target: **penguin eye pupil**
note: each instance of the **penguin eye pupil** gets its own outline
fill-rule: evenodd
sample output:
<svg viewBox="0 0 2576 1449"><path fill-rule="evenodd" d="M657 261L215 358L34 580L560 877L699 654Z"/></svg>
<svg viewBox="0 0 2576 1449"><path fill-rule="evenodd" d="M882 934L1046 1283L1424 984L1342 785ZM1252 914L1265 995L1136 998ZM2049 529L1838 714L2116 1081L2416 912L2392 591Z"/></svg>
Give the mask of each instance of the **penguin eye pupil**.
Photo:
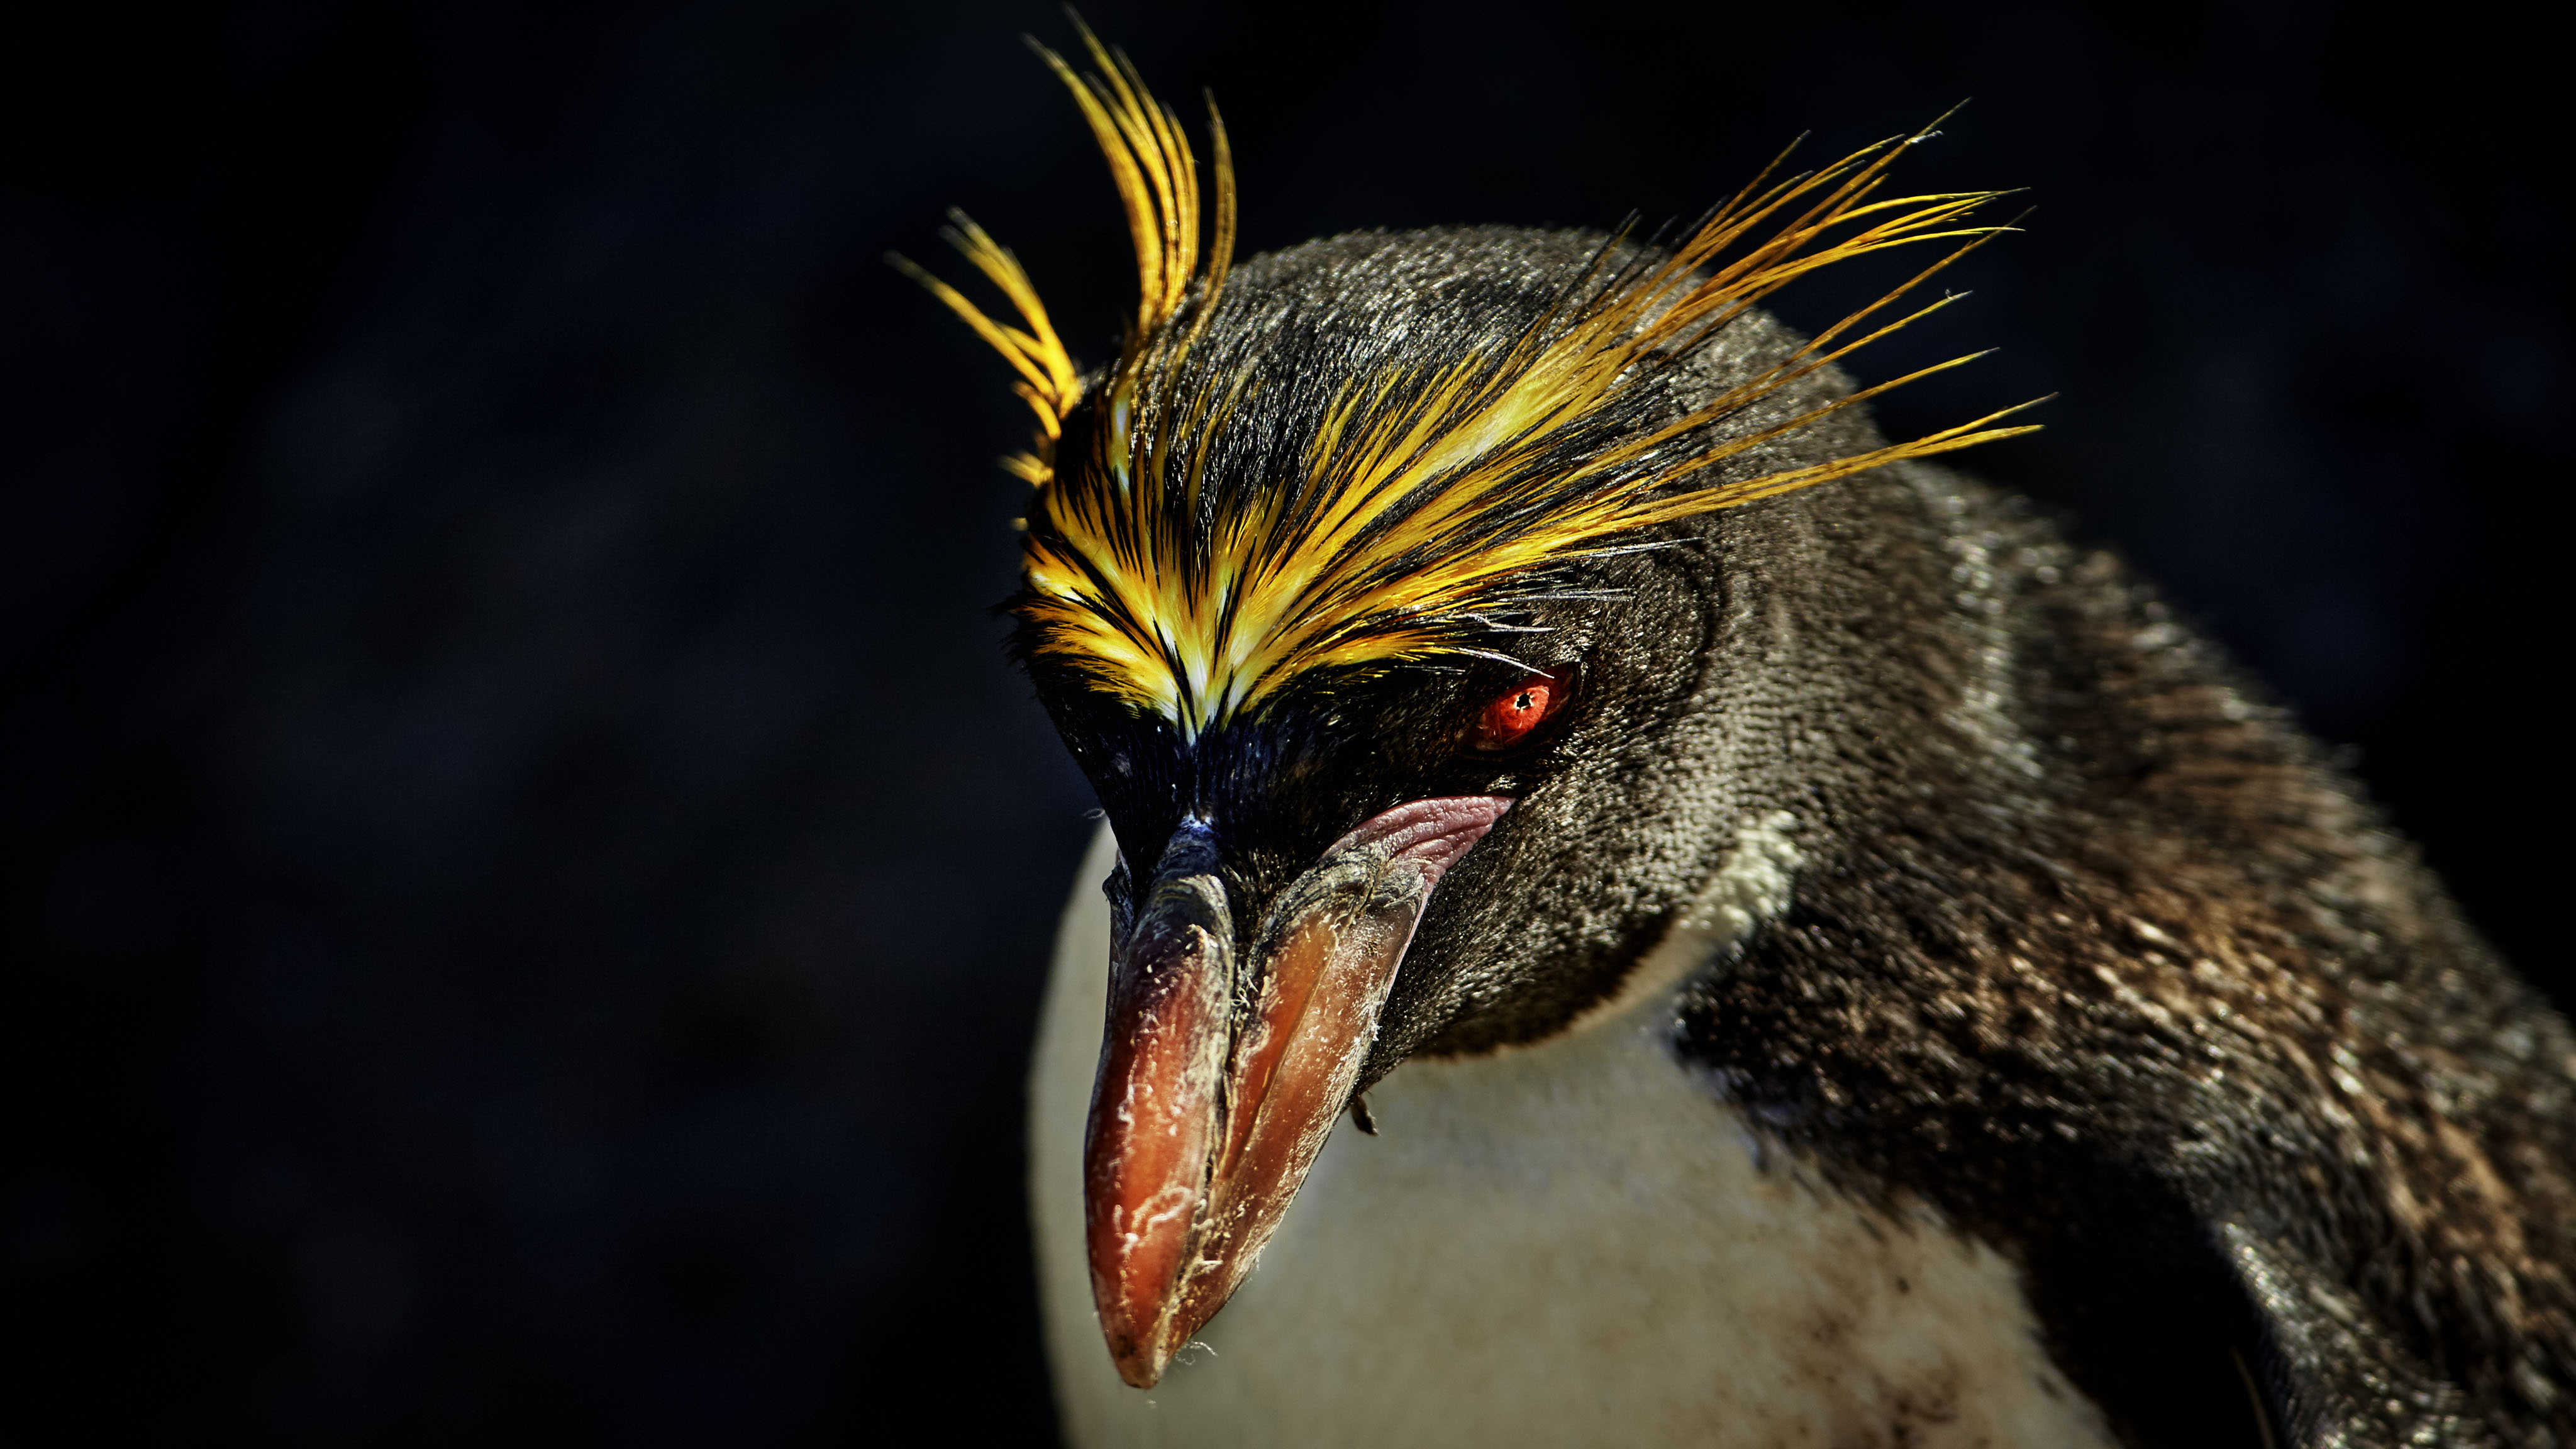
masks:
<svg viewBox="0 0 2576 1449"><path fill-rule="evenodd" d="M1566 671L1528 676L1489 702L1471 735L1471 746L1479 750L1492 751L1507 748L1527 737L1562 704L1568 693Z"/></svg>

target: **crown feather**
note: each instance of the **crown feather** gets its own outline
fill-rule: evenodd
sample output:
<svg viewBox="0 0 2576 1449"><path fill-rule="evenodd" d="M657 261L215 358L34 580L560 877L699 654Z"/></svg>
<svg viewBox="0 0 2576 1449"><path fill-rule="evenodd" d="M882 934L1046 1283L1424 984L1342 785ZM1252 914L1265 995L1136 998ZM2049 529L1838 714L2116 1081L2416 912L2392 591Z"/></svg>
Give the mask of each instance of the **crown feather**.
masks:
<svg viewBox="0 0 2576 1449"><path fill-rule="evenodd" d="M1878 468L2035 430L2001 423L2015 407L1905 442L1748 477L1723 466L1892 389L1974 359L1962 356L1773 420L1756 405L1957 299L1951 296L1879 322L1918 287L2006 227L1966 224L1996 191L1880 197L1890 166L1933 129L1883 141L1817 170L1776 180L1788 151L1668 251L1608 242L1538 321L1513 340L1430 370L1387 369L1341 383L1290 475L1211 486L1208 447L1255 384L1250 375L1181 365L1213 314L1232 258L1235 195L1229 149L1211 99L1215 187L1212 234L1202 274L1197 168L1176 116L1152 97L1129 60L1080 30L1098 72L1081 76L1050 50L1030 42L1073 95L1109 163L1136 249L1139 309L1116 362L1093 386L1098 414L1081 457L1056 458L1062 422L1082 399L1077 378L1017 260L960 216L953 240L1019 310L1025 327L996 324L951 288L902 263L1010 361L1041 423L1039 451L1009 464L1040 488L1026 531L1020 616L1031 653L1069 663L1101 689L1194 735L1261 706L1301 677L1375 670L1444 654L1489 656L1490 614L1541 597L1551 565L1642 546L1639 531ZM1798 276L1861 256L1927 242L1956 243L1904 282L1748 378L1675 413L1663 383L1729 326Z"/></svg>

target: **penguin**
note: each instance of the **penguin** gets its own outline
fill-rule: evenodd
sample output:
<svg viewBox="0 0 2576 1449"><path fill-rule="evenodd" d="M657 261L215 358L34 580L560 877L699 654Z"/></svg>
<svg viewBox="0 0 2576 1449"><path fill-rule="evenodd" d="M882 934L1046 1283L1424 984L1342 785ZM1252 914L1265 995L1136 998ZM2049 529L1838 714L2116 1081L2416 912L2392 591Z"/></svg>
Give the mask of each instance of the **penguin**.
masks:
<svg viewBox="0 0 2576 1449"><path fill-rule="evenodd" d="M1134 234L1141 299L1114 361L1077 367L1015 256L960 215L950 238L1012 306L1009 322L897 258L1004 356L1037 420L1012 647L1105 816L1063 921L1031 1071L1030 1201L1049 1356L1073 1444L2576 1445L2576 1034L2480 937L2408 845L2293 720L2112 553L2076 546L2030 505L1934 460L2026 430L2006 411L1909 441L1879 433L1847 358L1926 312L1914 289L1999 229L1973 219L1990 194L1891 198L1884 183L1918 133L1802 173L1767 172L1679 240L1489 227L1355 233L1234 262L1233 171L1212 101L1208 187L1178 116L1086 28L1089 74L1039 46L1102 147ZM1814 337L1783 327L1760 304L1804 272L1883 251L1922 259L1904 287Z"/></svg>

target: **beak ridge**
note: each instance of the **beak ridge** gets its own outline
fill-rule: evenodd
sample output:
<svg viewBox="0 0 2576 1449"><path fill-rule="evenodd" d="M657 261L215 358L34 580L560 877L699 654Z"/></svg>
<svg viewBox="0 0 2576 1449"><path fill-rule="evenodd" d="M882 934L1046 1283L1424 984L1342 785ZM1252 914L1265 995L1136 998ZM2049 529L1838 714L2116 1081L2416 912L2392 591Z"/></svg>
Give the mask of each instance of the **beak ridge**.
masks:
<svg viewBox="0 0 2576 1449"><path fill-rule="evenodd" d="M1086 1229L1095 1296L1112 1353L1120 1364L1168 1357L1169 1321L1204 1189L1228 1039L1229 987L1233 972L1233 931L1213 841L1203 823L1192 821L1174 834L1113 966L1108 1015L1085 1147Z"/></svg>

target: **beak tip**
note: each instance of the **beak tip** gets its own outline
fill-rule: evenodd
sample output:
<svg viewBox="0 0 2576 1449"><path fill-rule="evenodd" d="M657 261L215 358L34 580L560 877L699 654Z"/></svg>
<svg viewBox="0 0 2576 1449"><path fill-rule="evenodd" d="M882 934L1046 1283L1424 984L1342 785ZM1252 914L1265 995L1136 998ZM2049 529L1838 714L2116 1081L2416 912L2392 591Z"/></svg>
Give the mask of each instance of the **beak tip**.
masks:
<svg viewBox="0 0 2576 1449"><path fill-rule="evenodd" d="M1179 1317L1175 1293L1157 1293L1140 1301L1103 1297L1098 1301L1097 1309L1110 1356L1122 1380L1132 1388L1154 1388L1177 1348L1189 1338Z"/></svg>
<svg viewBox="0 0 2576 1449"><path fill-rule="evenodd" d="M1142 1332L1118 1332L1103 1315L1111 1357L1121 1379L1130 1386L1139 1389L1149 1389L1155 1386L1172 1356L1172 1325L1158 1322Z"/></svg>
<svg viewBox="0 0 2576 1449"><path fill-rule="evenodd" d="M1152 1352L1141 1352L1117 1357L1116 1365L1121 1378L1128 1386L1141 1390L1152 1389L1158 1383L1163 1363L1163 1354Z"/></svg>

